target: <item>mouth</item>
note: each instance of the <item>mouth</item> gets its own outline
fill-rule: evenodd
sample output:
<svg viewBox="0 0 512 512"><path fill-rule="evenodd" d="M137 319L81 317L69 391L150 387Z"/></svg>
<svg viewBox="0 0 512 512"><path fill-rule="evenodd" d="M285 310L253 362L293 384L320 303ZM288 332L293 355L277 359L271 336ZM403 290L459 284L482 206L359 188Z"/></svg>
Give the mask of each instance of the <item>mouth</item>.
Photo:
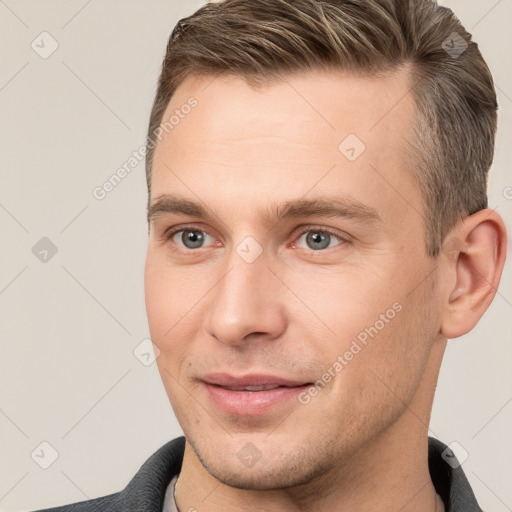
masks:
<svg viewBox="0 0 512 512"><path fill-rule="evenodd" d="M296 387L294 386L288 386L269 384L265 384L264 385L260 385L238 386L218 386L225 389L233 391L261 391L280 388L281 387ZM211 384L214 385L216 384Z"/></svg>
<svg viewBox="0 0 512 512"><path fill-rule="evenodd" d="M255 374L242 376L235 376L217 373L206 376L201 380L209 401L217 408L226 413L241 416L252 416L265 414L284 406L288 402L307 389L313 383L297 380L292 380L270 375ZM295 400L295 404L299 404L299 400Z"/></svg>

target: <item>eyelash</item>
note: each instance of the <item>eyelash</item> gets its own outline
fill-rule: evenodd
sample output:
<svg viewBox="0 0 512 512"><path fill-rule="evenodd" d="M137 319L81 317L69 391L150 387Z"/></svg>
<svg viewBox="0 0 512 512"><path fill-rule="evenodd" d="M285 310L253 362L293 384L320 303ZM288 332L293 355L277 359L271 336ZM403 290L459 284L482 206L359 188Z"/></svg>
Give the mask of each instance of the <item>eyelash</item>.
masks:
<svg viewBox="0 0 512 512"><path fill-rule="evenodd" d="M350 238L347 235L343 236L328 229L318 226L308 226L304 228L296 235L294 235L294 244L305 234L309 232L316 232L329 235L340 241L337 245L333 247L320 250L316 250L310 249L309 251L313 253L322 253L351 242ZM167 243L177 234L184 231L190 231L203 233L213 238L215 238L205 230L197 227L189 225L190 226L181 226L178 228L169 230L164 233L162 240ZM197 249L185 249L181 248L172 250L184 254L189 254L193 252L198 252L205 247L201 247Z"/></svg>

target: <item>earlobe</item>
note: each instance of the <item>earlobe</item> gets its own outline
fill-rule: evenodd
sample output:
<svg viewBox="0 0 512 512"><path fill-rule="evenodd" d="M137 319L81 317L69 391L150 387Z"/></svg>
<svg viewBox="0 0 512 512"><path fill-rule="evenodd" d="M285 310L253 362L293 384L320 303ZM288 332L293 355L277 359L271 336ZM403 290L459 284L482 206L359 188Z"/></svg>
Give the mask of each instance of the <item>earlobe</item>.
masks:
<svg viewBox="0 0 512 512"><path fill-rule="evenodd" d="M491 209L485 209L467 217L457 225L447 238L442 251L440 264L444 266L444 273L452 277L450 287L446 291L441 328L441 334L447 338L456 338L465 334L473 329L487 309L495 296L500 280L505 261L507 240L506 228L501 216Z"/></svg>

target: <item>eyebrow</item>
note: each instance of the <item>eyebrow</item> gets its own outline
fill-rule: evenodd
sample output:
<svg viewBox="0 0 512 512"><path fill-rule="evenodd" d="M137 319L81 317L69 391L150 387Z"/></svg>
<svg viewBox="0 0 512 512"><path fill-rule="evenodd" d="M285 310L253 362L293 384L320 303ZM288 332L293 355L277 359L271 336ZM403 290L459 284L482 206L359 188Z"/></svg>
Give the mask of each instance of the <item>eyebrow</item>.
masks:
<svg viewBox="0 0 512 512"><path fill-rule="evenodd" d="M312 199L300 199L288 201L281 204L272 203L266 210L259 212L264 222L269 225L273 225L283 220L317 216L347 218L369 226L383 221L377 210L348 196L336 195L334 196L324 196ZM171 194L164 194L157 197L153 203L148 206L148 222L159 216L169 214L180 214L206 220L212 220L219 217L214 211L202 204Z"/></svg>

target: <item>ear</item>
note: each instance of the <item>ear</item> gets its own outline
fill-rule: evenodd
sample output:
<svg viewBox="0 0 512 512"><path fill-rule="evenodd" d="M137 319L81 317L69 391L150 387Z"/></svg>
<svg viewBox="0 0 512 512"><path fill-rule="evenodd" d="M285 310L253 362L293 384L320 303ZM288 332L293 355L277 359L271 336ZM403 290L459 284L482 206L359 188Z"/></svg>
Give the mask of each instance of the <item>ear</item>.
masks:
<svg viewBox="0 0 512 512"><path fill-rule="evenodd" d="M505 225L500 215L491 209L485 209L463 219L446 238L441 255L442 275L447 278L443 280L447 284L444 294L442 320L440 333L447 338L452 339L463 335L473 329L492 301L498 288L506 257L507 235Z"/></svg>

